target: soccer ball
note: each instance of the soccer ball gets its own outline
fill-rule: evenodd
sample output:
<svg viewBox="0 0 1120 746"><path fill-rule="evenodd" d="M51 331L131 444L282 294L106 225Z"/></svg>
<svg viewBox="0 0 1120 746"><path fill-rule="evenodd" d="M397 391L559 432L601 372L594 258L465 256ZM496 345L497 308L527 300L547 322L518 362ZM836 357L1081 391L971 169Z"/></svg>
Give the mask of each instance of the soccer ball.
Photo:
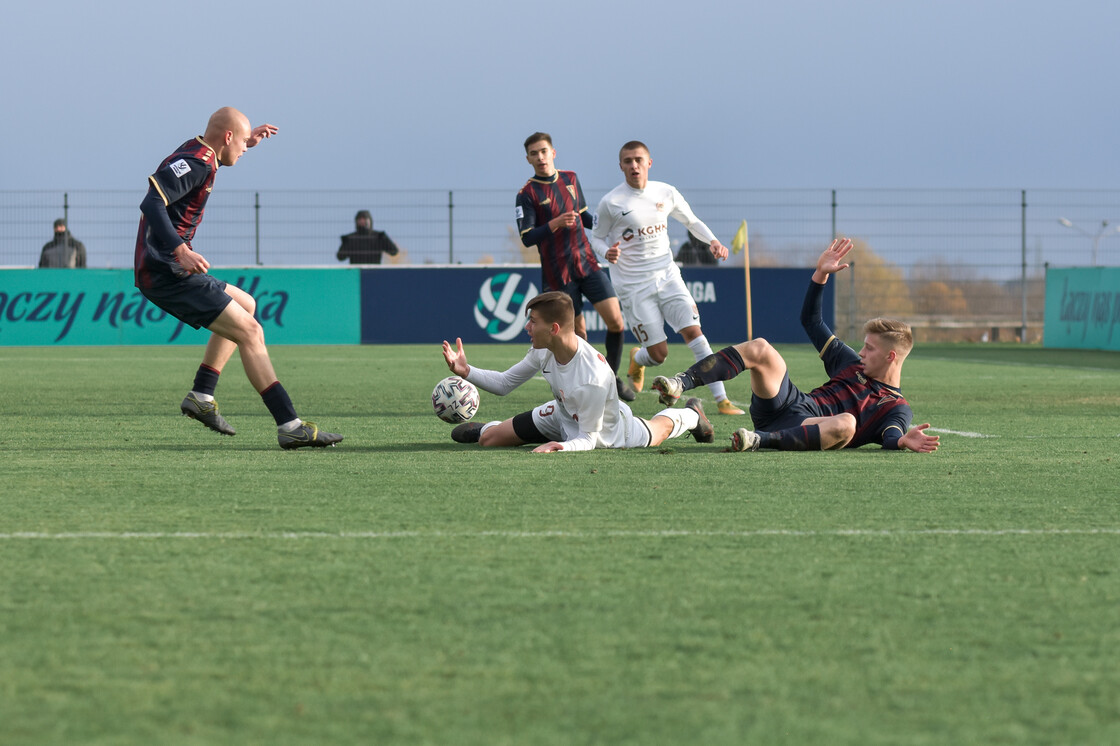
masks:
<svg viewBox="0 0 1120 746"><path fill-rule="evenodd" d="M441 380L434 389L432 395L432 403L435 413L441 420L453 424L465 422L471 419L476 413L480 403L478 390L473 384L457 376L450 376Z"/></svg>

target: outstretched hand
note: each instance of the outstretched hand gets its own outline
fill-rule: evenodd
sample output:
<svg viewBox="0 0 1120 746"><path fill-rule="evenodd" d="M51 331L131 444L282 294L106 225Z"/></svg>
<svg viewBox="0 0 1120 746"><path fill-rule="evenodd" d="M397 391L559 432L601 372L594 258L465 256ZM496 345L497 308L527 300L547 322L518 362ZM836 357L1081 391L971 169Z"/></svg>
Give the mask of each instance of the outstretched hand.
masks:
<svg viewBox="0 0 1120 746"><path fill-rule="evenodd" d="M929 422L913 427L904 435L898 441L899 446L918 453L930 453L938 449L939 441L939 436L929 435L924 432L930 426Z"/></svg>
<svg viewBox="0 0 1120 746"><path fill-rule="evenodd" d="M850 238L841 237L834 240L818 259L814 276L814 281L822 284L827 280L827 276L848 268L850 264L842 260L851 250L854 244Z"/></svg>
<svg viewBox="0 0 1120 746"><path fill-rule="evenodd" d="M538 446L531 451L533 453L550 453L562 451L564 450L561 443L554 441L548 442Z"/></svg>
<svg viewBox="0 0 1120 746"><path fill-rule="evenodd" d="M444 340L442 347L443 355L451 372L454 374L464 378L469 374L470 370L464 350L461 338L456 338L456 349L453 349L448 341Z"/></svg>
<svg viewBox="0 0 1120 746"><path fill-rule="evenodd" d="M264 124L256 127L252 130L250 136L247 141L247 147L251 148L257 145L261 140L269 138L278 132L278 128L270 124Z"/></svg>

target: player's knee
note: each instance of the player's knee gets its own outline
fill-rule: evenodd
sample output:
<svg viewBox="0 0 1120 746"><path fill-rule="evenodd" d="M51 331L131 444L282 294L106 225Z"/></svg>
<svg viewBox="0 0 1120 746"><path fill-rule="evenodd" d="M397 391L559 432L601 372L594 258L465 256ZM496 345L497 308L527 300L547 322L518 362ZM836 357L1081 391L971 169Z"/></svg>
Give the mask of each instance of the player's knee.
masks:
<svg viewBox="0 0 1120 746"><path fill-rule="evenodd" d="M735 347L744 361L748 363L748 367L754 367L771 359L778 354L775 348L765 338L757 337L749 341L738 344Z"/></svg>
<svg viewBox="0 0 1120 746"><path fill-rule="evenodd" d="M254 315L257 303L255 298L247 292L242 291L235 293L229 293L233 300L250 315Z"/></svg>
<svg viewBox="0 0 1120 746"><path fill-rule="evenodd" d="M506 438L504 437L500 427L493 426L483 430L478 441L480 446L485 447L494 447L507 446Z"/></svg>
<svg viewBox="0 0 1120 746"><path fill-rule="evenodd" d="M235 340L239 345L245 347L264 347L265 343L264 330L260 323L252 316L246 316L239 325L238 330L239 339Z"/></svg>
<svg viewBox="0 0 1120 746"><path fill-rule="evenodd" d="M841 445L846 444L854 438L856 432L857 422L855 417L849 413L842 413L834 418L832 425L836 439L840 442Z"/></svg>

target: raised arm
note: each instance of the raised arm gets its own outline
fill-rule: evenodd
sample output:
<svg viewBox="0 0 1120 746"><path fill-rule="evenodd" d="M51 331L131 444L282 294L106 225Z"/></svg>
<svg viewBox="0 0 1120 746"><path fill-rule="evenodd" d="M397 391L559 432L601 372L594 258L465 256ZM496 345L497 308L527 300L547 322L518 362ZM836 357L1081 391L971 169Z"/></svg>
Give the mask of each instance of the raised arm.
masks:
<svg viewBox="0 0 1120 746"><path fill-rule="evenodd" d="M849 267L851 265L843 261L844 258L852 248L853 244L852 239L841 237L834 240L818 259L813 276L813 282L823 285L827 282L829 275L833 274Z"/></svg>
<svg viewBox="0 0 1120 746"><path fill-rule="evenodd" d="M250 136L247 141L247 147L251 148L257 145L264 139L269 138L278 132L278 128L270 124L262 124L252 129Z"/></svg>

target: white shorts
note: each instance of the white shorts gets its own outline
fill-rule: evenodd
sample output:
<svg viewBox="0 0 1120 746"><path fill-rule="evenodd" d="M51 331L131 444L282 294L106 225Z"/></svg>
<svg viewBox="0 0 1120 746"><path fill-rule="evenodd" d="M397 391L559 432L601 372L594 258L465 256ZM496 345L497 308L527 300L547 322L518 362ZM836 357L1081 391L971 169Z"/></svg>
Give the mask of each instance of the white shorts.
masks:
<svg viewBox="0 0 1120 746"><path fill-rule="evenodd" d="M571 423L572 432L566 432L565 424L566 418L560 413L558 404L554 399L533 409L532 414L533 424L541 435L553 441L560 442L573 439L581 435L577 424ZM652 435L647 422L641 418L635 417L629 407L620 403L621 425L621 432L615 434L613 442L601 444L600 447L611 448L644 448L650 445Z"/></svg>
<svg viewBox="0 0 1120 746"><path fill-rule="evenodd" d="M664 328L666 323L676 332L689 326L700 326L700 318L696 304L677 268L674 266L649 282L638 285L624 285L616 283L615 287L627 325L642 346L648 347L668 339Z"/></svg>

